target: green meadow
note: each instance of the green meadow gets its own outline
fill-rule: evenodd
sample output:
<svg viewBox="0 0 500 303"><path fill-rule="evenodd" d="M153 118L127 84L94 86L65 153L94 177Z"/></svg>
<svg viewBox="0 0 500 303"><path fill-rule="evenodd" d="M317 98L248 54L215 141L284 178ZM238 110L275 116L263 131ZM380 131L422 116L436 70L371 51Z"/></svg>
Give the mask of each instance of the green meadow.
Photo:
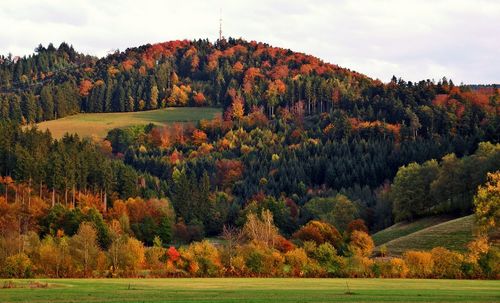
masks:
<svg viewBox="0 0 500 303"><path fill-rule="evenodd" d="M54 120L46 121L38 124L39 129L44 130L49 129L55 139L63 137L65 133L75 133L82 137L90 137L95 136L100 138L104 138L109 130L116 128L124 128L136 125L143 125L151 123L158 125L164 125L176 122L195 122L204 119L211 119L221 113L221 109L217 108L201 107L178 107L174 108L167 108L149 111L133 112L109 113L82 113Z"/></svg>
<svg viewBox="0 0 500 303"><path fill-rule="evenodd" d="M0 303L23 302L131 302L500 302L500 281L464 280L428 280L406 279L338 279L232 278L200 278L184 279L47 279L25 280L0 280L0 286L14 288L0 288Z"/></svg>

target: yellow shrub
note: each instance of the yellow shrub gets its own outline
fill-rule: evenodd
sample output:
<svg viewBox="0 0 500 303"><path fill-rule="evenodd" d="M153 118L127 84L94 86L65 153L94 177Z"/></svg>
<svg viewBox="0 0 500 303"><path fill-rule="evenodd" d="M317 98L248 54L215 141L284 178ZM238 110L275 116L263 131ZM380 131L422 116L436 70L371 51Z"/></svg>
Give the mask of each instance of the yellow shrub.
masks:
<svg viewBox="0 0 500 303"><path fill-rule="evenodd" d="M410 277L419 278L431 277L433 270L434 265L431 253L422 251L408 251L403 254L403 258L409 270Z"/></svg>
<svg viewBox="0 0 500 303"><path fill-rule="evenodd" d="M459 253L451 251L442 247L437 247L433 249L432 248L431 252L434 264L434 270L433 270L435 278L460 278L464 275L462 275L461 267L464 260L463 256Z"/></svg>
<svg viewBox="0 0 500 303"><path fill-rule="evenodd" d="M408 274L409 270L408 267L403 259L399 258L392 258L389 260L380 260L376 262L380 269L380 275L385 278L405 278Z"/></svg>

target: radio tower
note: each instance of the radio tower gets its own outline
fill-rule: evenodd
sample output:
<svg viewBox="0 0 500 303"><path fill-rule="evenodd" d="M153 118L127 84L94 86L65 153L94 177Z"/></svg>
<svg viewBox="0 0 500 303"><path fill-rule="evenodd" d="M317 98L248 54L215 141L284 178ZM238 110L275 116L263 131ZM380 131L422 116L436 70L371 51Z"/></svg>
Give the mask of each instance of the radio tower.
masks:
<svg viewBox="0 0 500 303"><path fill-rule="evenodd" d="M222 10L220 10L219 26L219 41L222 41Z"/></svg>

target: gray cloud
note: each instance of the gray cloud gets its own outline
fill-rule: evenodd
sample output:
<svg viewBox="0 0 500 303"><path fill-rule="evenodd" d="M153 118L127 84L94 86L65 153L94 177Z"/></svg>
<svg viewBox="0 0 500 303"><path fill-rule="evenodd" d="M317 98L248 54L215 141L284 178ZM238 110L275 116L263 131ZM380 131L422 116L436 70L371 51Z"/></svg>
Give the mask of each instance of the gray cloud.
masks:
<svg viewBox="0 0 500 303"><path fill-rule="evenodd" d="M500 38L500 1L490 0L360 0L356 1L338 0L274 0L238 1L234 0L178 1L144 0L140 1L124 0L44 0L4 0L0 4L0 48L0 53L20 55L30 54L39 43L46 45L51 41L56 45L63 41L70 43L79 51L102 56L112 49L123 49L133 46L176 39L208 38L213 41L218 37L219 8L222 8L224 35L266 42L278 46L315 55L326 61L358 71L387 82L393 74L408 80L437 79L446 76L458 83L500 83Z"/></svg>

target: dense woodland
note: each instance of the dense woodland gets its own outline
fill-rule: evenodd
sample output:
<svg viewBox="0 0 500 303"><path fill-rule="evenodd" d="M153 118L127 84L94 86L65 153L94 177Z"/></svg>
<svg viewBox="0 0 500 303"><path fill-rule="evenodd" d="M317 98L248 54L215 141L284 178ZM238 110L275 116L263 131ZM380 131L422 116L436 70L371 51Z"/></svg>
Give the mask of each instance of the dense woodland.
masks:
<svg viewBox="0 0 500 303"><path fill-rule="evenodd" d="M407 82L395 77L387 84L310 56L260 43L231 39L212 43L206 40L169 42L118 51L101 59L77 53L69 44L36 48L30 57L0 57L0 189L5 194L0 197L0 265L6 269L1 276L47 275L56 277L75 276L135 275L143 268L158 276L210 276L231 275L283 276L498 277L500 251L487 243L497 239L483 230L464 254L439 249L432 252L409 252L402 258L370 260L373 244L368 234L398 222L437 214L464 215L477 211L482 226L497 227L498 175L490 174L500 170L500 95L496 86L457 86L450 80ZM105 141L69 135L55 141L48 132L40 132L31 124L82 112L120 112L148 110L172 106L209 106L222 108L222 116L194 124L178 123L163 127L148 125L110 131ZM456 261L447 273L439 272L443 261L450 258ZM436 270L422 273L421 262L435 263ZM207 237L223 239L220 247L201 240Z"/></svg>

